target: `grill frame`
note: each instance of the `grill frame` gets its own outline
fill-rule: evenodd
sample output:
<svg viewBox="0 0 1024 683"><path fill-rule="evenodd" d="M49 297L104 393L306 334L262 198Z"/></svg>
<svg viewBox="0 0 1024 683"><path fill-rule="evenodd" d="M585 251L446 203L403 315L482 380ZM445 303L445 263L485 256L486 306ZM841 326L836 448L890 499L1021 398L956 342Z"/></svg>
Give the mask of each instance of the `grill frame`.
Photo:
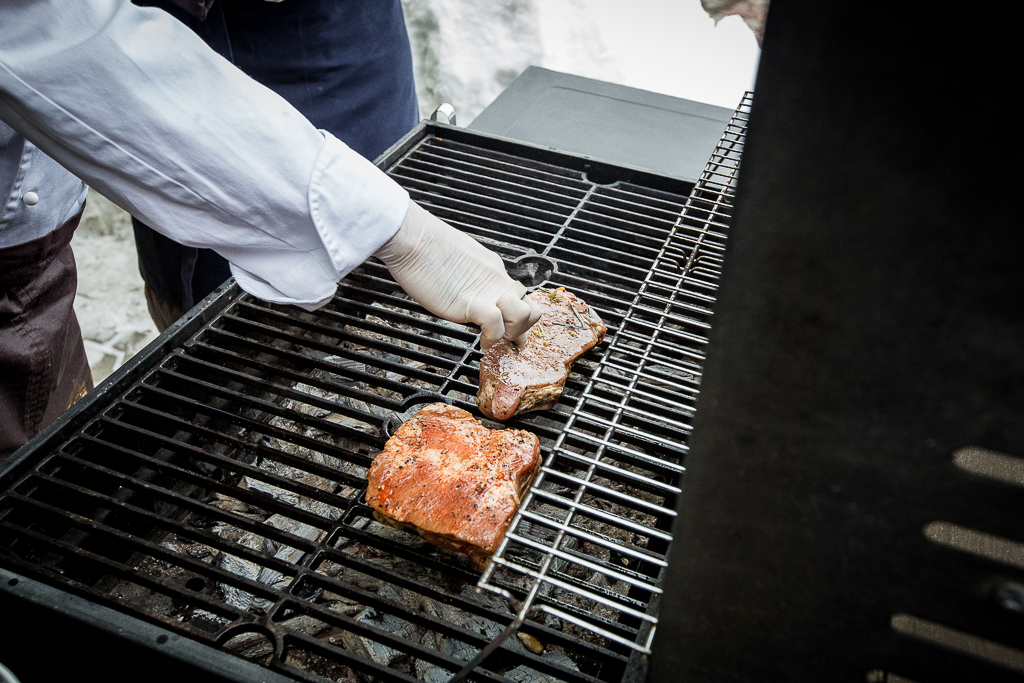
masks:
<svg viewBox="0 0 1024 683"><path fill-rule="evenodd" d="M215 292L89 395L0 467L0 482L13 481L33 466L35 457L44 457L54 446L70 434L81 434L81 430L113 401L122 400L138 380L164 362L239 298L240 290L230 282ZM627 169L508 140L500 137L467 132L441 124L425 122L415 129L377 161L379 167L388 168L398 164L428 136L437 135L458 143L469 143L501 154L526 154L537 164L556 162L562 167L605 180L615 177L618 181L637 184L642 183L654 190L675 189L680 196L688 195L688 183L633 169ZM109 624L120 628L138 618L112 610ZM209 648L214 660L221 659L225 653ZM203 648L202 643L190 643L187 649L194 654L196 646ZM64 592L62 588L48 587L58 595ZM525 261L544 260L529 255ZM429 202L422 202L430 208Z"/></svg>

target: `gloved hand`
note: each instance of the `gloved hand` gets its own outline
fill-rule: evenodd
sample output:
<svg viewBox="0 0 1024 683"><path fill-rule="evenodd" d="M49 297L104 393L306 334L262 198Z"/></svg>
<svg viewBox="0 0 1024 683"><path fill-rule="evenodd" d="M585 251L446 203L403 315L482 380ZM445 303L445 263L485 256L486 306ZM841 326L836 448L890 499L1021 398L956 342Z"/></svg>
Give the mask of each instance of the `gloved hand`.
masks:
<svg viewBox="0 0 1024 683"><path fill-rule="evenodd" d="M411 200L407 215L402 226L394 236L374 253L388 268L395 280L419 303L434 314L454 322L472 322L482 327L481 346L484 351L503 337L524 345L527 333L540 317L540 310L532 300L523 298L527 288L507 275L501 258L470 237L437 218Z"/></svg>

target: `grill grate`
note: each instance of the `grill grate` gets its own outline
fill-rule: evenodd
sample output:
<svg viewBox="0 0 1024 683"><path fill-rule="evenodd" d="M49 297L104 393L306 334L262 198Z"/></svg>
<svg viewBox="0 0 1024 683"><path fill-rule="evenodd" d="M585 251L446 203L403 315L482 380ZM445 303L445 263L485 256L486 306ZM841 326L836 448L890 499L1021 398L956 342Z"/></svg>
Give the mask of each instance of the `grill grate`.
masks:
<svg viewBox="0 0 1024 683"><path fill-rule="evenodd" d="M478 585L507 596L506 585L517 585L527 593L515 623L549 623L551 615L609 642L649 655L657 618L657 606L686 451L707 339L751 101L749 92L735 113L699 181L588 380L498 551ZM577 609L570 612L558 603L573 602Z"/></svg>
<svg viewBox="0 0 1024 683"><path fill-rule="evenodd" d="M381 681L445 680L498 638L523 605L542 604L551 618L529 620L519 629L546 647L539 656L514 637L493 647L470 680L518 681L535 672L568 682L621 681L630 669L630 650L647 646L687 428L678 419L692 414L704 337L715 287L746 108L746 100L700 184L689 200L687 185L624 171L627 180L598 185L587 177L611 171L577 159L439 126L424 125L394 152L388 170L424 206L497 250L517 277L530 285L563 286L579 293L608 323L612 341L577 361L557 408L512 421L540 436L546 466L484 584L500 592L477 592L478 574L463 560L425 543L416 534L379 525L364 502L367 466L397 425L427 403L443 400L474 412L480 355L476 330L432 317L407 297L377 262L368 262L348 276L326 308L310 313L259 302L231 285L194 321L122 376L75 407L73 415L0 474L0 564L301 680L356 680L355 671Z"/></svg>

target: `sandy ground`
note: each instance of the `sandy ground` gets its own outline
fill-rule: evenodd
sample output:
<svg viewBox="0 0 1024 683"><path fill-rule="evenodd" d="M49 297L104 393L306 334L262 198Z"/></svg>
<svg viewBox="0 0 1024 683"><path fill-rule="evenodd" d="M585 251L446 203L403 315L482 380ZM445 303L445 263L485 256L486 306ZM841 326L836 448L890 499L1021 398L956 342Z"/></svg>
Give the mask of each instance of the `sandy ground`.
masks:
<svg viewBox="0 0 1024 683"><path fill-rule="evenodd" d="M148 313L143 292L143 281L139 274L132 230L129 215L94 191L90 192L84 216L72 242L79 273L79 283L75 304L95 382L100 381L158 335Z"/></svg>
<svg viewBox="0 0 1024 683"><path fill-rule="evenodd" d="M696 0L639 0L633 4L614 0L497 0L485 4L475 0L403 0L412 49L421 113L425 118L444 100L456 106L459 125L466 126L530 64L731 108L752 85L758 54L756 40L738 17L728 17L716 27ZM157 335L147 312L128 214L92 191L83 221L72 243L79 269L79 289L75 304L95 381L101 381Z"/></svg>

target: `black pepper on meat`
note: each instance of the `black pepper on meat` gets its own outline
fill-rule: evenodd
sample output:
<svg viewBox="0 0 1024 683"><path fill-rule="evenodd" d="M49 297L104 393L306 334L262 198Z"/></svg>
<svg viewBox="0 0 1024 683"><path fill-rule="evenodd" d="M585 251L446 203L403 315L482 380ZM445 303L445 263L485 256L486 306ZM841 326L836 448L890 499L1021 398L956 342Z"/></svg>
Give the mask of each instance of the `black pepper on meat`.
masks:
<svg viewBox="0 0 1024 683"><path fill-rule="evenodd" d="M539 440L533 434L520 430L490 430L466 411L443 404L431 404L401 425L371 465L366 500L379 521L395 526L415 529L431 543L467 555L476 567L483 568L500 542L524 494L540 465ZM488 514L476 514L482 506Z"/></svg>
<svg viewBox="0 0 1024 683"><path fill-rule="evenodd" d="M480 384L476 402L482 412L493 419L506 420L517 414L530 411L548 409L557 403L572 364L580 355L601 342L606 334L607 328L596 313L585 302L562 288L551 290L540 288L528 296L541 308L541 318L521 348L515 348L507 341L498 342L488 350L480 364Z"/></svg>

